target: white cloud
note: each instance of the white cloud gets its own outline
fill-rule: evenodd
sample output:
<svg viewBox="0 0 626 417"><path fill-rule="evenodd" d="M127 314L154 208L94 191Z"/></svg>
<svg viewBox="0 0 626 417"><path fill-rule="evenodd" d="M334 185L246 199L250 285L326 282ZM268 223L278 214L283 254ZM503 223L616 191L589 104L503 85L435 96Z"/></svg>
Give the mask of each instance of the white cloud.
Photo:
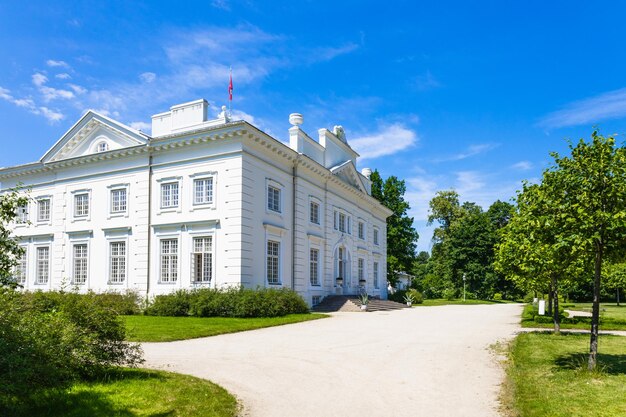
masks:
<svg viewBox="0 0 626 417"><path fill-rule="evenodd" d="M458 161L472 157L489 151L499 146L499 144L475 144L469 146L465 151L446 157L440 158L433 161L435 162Z"/></svg>
<svg viewBox="0 0 626 417"><path fill-rule="evenodd" d="M55 78L64 80L71 79L71 76L67 73L60 73L55 75Z"/></svg>
<svg viewBox="0 0 626 417"><path fill-rule="evenodd" d="M140 80L146 83L152 83L156 78L156 74L152 72L145 72L139 75Z"/></svg>
<svg viewBox="0 0 626 417"><path fill-rule="evenodd" d="M370 159L393 154L413 146L418 142L418 135L412 130L400 123L396 123L385 126L380 126L378 130L372 134L349 139L349 144L361 155L361 160Z"/></svg>
<svg viewBox="0 0 626 417"><path fill-rule="evenodd" d="M211 2L211 6L215 8L227 11L229 11L231 10L230 6L229 1L225 0L214 0Z"/></svg>
<svg viewBox="0 0 626 417"><path fill-rule="evenodd" d="M88 90L78 85L74 84L68 84L68 85L77 95L81 95L86 93Z"/></svg>
<svg viewBox="0 0 626 417"><path fill-rule="evenodd" d="M513 169L525 171L525 170L529 170L533 168L533 164L529 161L519 161L511 166Z"/></svg>
<svg viewBox="0 0 626 417"><path fill-rule="evenodd" d="M144 122L140 121L135 121L137 122L132 122L128 125L134 129L139 130L143 132L149 132L151 129L151 124L149 123Z"/></svg>
<svg viewBox="0 0 626 417"><path fill-rule="evenodd" d="M42 115L50 121L52 122L56 122L62 120L65 116L61 113L42 106L43 107L39 107L39 109Z"/></svg>
<svg viewBox="0 0 626 417"><path fill-rule="evenodd" d="M45 84L48 80L48 79L44 74L38 73L36 73L32 75L32 82L34 85L39 87Z"/></svg>
<svg viewBox="0 0 626 417"><path fill-rule="evenodd" d="M60 99L70 99L74 98L74 93L68 90L58 89L44 85L48 82L48 78L44 74L36 72L32 76L32 83L36 86L43 97L44 101L48 102L53 100Z"/></svg>
<svg viewBox="0 0 626 417"><path fill-rule="evenodd" d="M425 74L419 75L414 78L412 83L417 90L421 91L425 91L435 89L441 87L441 83L432 75L430 71L427 71Z"/></svg>
<svg viewBox="0 0 626 417"><path fill-rule="evenodd" d="M31 113L37 115L41 115L47 119L51 122L57 122L65 117L61 112L47 108L42 106L38 108L33 99L27 98L15 98L7 88L0 87L0 98L15 105L19 107L24 108Z"/></svg>
<svg viewBox="0 0 626 417"><path fill-rule="evenodd" d="M60 60L47 60L46 63L49 67L58 67L67 68L71 67L64 61Z"/></svg>
<svg viewBox="0 0 626 417"><path fill-rule="evenodd" d="M594 124L604 120L621 118L626 117L626 88L622 88L604 93L596 96L584 99L567 104L560 110L550 113L541 119L538 125L545 128L556 128L588 124Z"/></svg>

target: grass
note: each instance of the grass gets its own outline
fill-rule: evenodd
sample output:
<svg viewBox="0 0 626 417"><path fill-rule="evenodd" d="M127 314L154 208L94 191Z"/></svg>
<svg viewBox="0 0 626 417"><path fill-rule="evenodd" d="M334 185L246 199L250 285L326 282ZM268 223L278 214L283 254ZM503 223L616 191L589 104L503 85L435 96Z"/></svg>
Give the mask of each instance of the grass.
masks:
<svg viewBox="0 0 626 417"><path fill-rule="evenodd" d="M511 344L507 369L507 378L501 398L508 415L524 417L575 417L579 416L610 417L626 415L626 337L610 336L601 336L599 342L599 370L592 373L586 371L589 342L589 335L568 334L556 335L544 333L519 334Z"/></svg>
<svg viewBox="0 0 626 417"><path fill-rule="evenodd" d="M493 304L512 303L511 301L507 301L503 300L502 301L488 300L466 299L468 300L458 299L449 300L445 299L425 299L422 304L413 304L414 307L427 306L455 305L468 305L489 304Z"/></svg>
<svg viewBox="0 0 626 417"><path fill-rule="evenodd" d="M129 316L123 316L129 336L127 340L138 342L164 342L189 339L243 331L295 323L329 317L328 315L315 313L308 314L293 314L280 317L266 318L235 318L213 317L202 318L198 317L173 317L133 315Z"/></svg>
<svg viewBox="0 0 626 417"><path fill-rule="evenodd" d="M237 414L238 406L235 398L224 389L208 381L188 376L165 372L123 368L112 372L104 378L90 382L81 382L64 391L57 391L36 397L20 410L10 415L19 416L80 417L103 417L116 416L120 417L163 416L173 417L202 416L231 417Z"/></svg>
<svg viewBox="0 0 626 417"><path fill-rule="evenodd" d="M617 306L613 304L601 304L600 326L600 330L626 330L626 306ZM537 308L530 304L523 309L521 322L521 326L527 328L543 328L550 329L554 327L551 317L547 315L537 319L532 312ZM575 329L590 330L591 324L591 317L575 317L573 318L561 318L561 329ZM570 310L588 311L591 307L591 303L579 303L573 304L563 303L564 308Z"/></svg>
<svg viewBox="0 0 626 417"><path fill-rule="evenodd" d="M607 318L622 320L626 321L626 305L622 305L618 306L614 303L600 303L600 309L602 317ZM592 303L565 303L563 308L570 310L590 312L592 311Z"/></svg>

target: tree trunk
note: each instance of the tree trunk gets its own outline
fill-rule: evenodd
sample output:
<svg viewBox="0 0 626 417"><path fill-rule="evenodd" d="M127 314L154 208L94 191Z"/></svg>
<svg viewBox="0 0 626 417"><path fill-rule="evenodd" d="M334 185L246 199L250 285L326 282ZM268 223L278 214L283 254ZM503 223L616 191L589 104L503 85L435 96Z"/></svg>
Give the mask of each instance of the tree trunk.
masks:
<svg viewBox="0 0 626 417"><path fill-rule="evenodd" d="M619 308L620 304L620 290L618 287L616 291L617 293L617 298L616 296L617 300L617 305Z"/></svg>
<svg viewBox="0 0 626 417"><path fill-rule="evenodd" d="M596 245L594 279L594 286L591 329L590 344L590 351L588 363L588 370L591 371L595 370L597 363L598 341L599 326L600 294L601 272L603 253L603 247L600 241Z"/></svg>
<svg viewBox="0 0 626 417"><path fill-rule="evenodd" d="M551 282L553 298L554 307L553 311L554 331L555 335L560 333L560 317L559 312L558 289L558 279L555 274L551 278Z"/></svg>
<svg viewBox="0 0 626 417"><path fill-rule="evenodd" d="M550 286L548 293L547 314L548 316L552 315L553 309L553 288L551 283Z"/></svg>

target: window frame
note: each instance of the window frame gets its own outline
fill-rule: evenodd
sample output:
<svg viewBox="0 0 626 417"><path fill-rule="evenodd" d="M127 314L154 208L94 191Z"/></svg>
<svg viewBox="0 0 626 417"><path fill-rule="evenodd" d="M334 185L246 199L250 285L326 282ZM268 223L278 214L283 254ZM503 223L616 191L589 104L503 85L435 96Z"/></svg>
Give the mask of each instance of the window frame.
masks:
<svg viewBox="0 0 626 417"><path fill-rule="evenodd" d="M180 180L174 179L165 179L160 183L159 192L159 206L161 210L174 210L180 208L181 198L181 189ZM175 204L173 204L174 197L173 196L172 190L170 190L170 195L169 200L172 200L170 204L164 206L164 195L165 187L173 186L176 185L176 193Z"/></svg>
<svg viewBox="0 0 626 417"><path fill-rule="evenodd" d="M373 244L377 246L380 246L380 230L378 227L374 227L373 230Z"/></svg>
<svg viewBox="0 0 626 417"><path fill-rule="evenodd" d="M27 244L20 244L19 246L24 249L22 256L16 261L18 262L12 269L12 273L13 277L17 283L21 285L26 286L28 279L28 262L29 248ZM19 270L21 276L24 276L20 279L17 274Z"/></svg>
<svg viewBox="0 0 626 417"><path fill-rule="evenodd" d="M379 261L373 261L373 281L374 289L378 289L380 288L379 277Z"/></svg>
<svg viewBox="0 0 626 417"><path fill-rule="evenodd" d="M79 242L73 242L71 246L72 246L71 266L72 276L72 280L71 278L72 285L87 285L89 276L89 247L88 242L81 241ZM84 273L84 279L82 282L77 280L77 270L84 268L84 271L79 271ZM77 258L77 247L84 247L85 251L83 256ZM80 261L81 265L78 269L77 267L77 261Z"/></svg>
<svg viewBox="0 0 626 417"><path fill-rule="evenodd" d="M52 216L52 196L40 196L36 198L37 206L37 214L36 219L38 224L51 224ZM47 217L42 219L41 213L42 215L41 208L41 202L47 201L48 208L47 211Z"/></svg>
<svg viewBox="0 0 626 417"><path fill-rule="evenodd" d="M71 197L72 217L71 222L90 220L92 210L91 209L91 189L77 189L71 191ZM78 198L83 196L86 195L86 212L81 214L77 213L78 207Z"/></svg>
<svg viewBox="0 0 626 417"><path fill-rule="evenodd" d="M322 216L321 203L317 198L311 197L309 201L309 223L310 223L316 226L321 226L321 220ZM316 208L316 210L313 209L314 205Z"/></svg>
<svg viewBox="0 0 626 417"><path fill-rule="evenodd" d="M320 270L319 266L320 262L320 249L316 247L309 247L309 282L311 286L317 287L321 286L320 274ZM313 253L317 254L316 255L316 260L313 259Z"/></svg>
<svg viewBox="0 0 626 417"><path fill-rule="evenodd" d="M17 214L15 222L16 226L24 226L28 224L29 222L30 207L30 203L25 204L27 205L22 205L17 207Z"/></svg>
<svg viewBox="0 0 626 417"><path fill-rule="evenodd" d="M215 179L211 174L206 176L192 178L192 206L208 206L214 204L215 183ZM207 195L206 191L209 187L205 187L203 194L203 200L201 201L197 201L197 183L210 181L210 193L207 200L204 199Z"/></svg>
<svg viewBox="0 0 626 417"><path fill-rule="evenodd" d="M47 285L50 283L51 249L51 245L37 245L35 248L35 285ZM46 259L40 259L40 251L45 249L47 250ZM41 277L40 272L45 272L45 281L41 282L40 277ZM46 261L46 266L45 270L40 267L40 262Z"/></svg>
<svg viewBox="0 0 626 417"><path fill-rule="evenodd" d="M267 285L282 285L282 271L281 264L282 252L281 254L282 248L281 241L277 239L267 238L266 241L266 261L265 276ZM271 271L276 273L276 279L274 279L270 280L270 256L272 259L276 259L275 271ZM277 245L276 253L270 254L270 243Z"/></svg>
<svg viewBox="0 0 626 417"><path fill-rule="evenodd" d="M215 258L214 254L215 242L214 234L199 234L191 236L191 252L190 250L191 259L190 263L191 281L194 284L202 284L209 285L214 281L215 267ZM210 248L207 252L205 243L203 245L203 252L196 251L196 241L202 239L210 239ZM202 279L197 279L197 273L198 271L195 256L202 255ZM204 279L205 267L204 269L205 256L208 256L209 268L209 274L208 279Z"/></svg>
<svg viewBox="0 0 626 417"><path fill-rule="evenodd" d="M358 238L362 240L366 240L366 238L367 234L365 221L361 219L359 219L357 225L357 234Z"/></svg>
<svg viewBox="0 0 626 417"><path fill-rule="evenodd" d="M108 266L107 283L110 285L123 285L127 282L128 260L128 247L129 247L127 239L110 239L107 241L108 245ZM123 259L123 268L118 267L119 271L119 275L122 275L122 279L114 281L113 278L113 274L114 270L113 265L113 259ZM113 245L118 245L123 243L124 247L124 255L117 255L113 256ZM118 263L119 266L119 260Z"/></svg>
<svg viewBox="0 0 626 417"><path fill-rule="evenodd" d="M161 284L177 284L180 273L181 264L180 263L180 239L177 237L161 237L159 240L158 250L159 256L159 271L158 282ZM164 259L169 259L167 270L168 276L166 281L164 278ZM170 248L168 253L163 253L164 248L163 243L166 242L170 242ZM171 247L172 243L176 243L176 252L171 252Z"/></svg>

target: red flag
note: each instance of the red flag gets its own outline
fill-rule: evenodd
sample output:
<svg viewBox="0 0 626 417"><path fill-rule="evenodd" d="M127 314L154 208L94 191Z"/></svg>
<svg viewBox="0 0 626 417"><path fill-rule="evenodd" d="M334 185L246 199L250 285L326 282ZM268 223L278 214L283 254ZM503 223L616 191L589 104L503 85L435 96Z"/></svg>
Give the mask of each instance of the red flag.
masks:
<svg viewBox="0 0 626 417"><path fill-rule="evenodd" d="M230 70L230 77L228 90L229 94L229 101L232 101L233 86L232 77L232 70Z"/></svg>

